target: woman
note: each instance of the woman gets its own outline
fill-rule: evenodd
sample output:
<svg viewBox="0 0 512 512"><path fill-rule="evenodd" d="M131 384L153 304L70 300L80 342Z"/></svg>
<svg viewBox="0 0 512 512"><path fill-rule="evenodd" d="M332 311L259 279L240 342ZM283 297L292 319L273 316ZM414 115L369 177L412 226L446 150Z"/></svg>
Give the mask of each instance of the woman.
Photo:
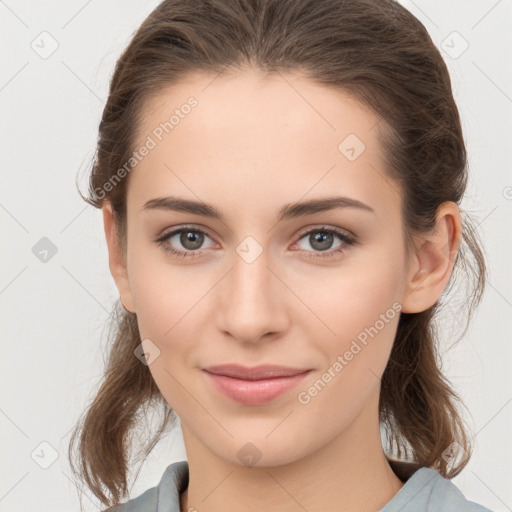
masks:
<svg viewBox="0 0 512 512"><path fill-rule="evenodd" d="M476 234L459 207L467 183L466 149L446 65L422 24L397 2L362 0L174 0L162 2L144 22L117 63L102 119L87 201L102 210L111 271L122 303L103 385L73 435L69 451L78 440L78 472L108 510L167 511L313 510L376 511L486 511L484 507L471 502L448 480L465 467L472 451L454 392L438 367L434 319L457 268L469 269L475 280L469 297L473 309L482 297L486 267ZM163 411L162 424L144 448L143 460L176 417L180 420L188 460L169 465L159 484L124 505L134 434L142 413L159 404Z"/></svg>

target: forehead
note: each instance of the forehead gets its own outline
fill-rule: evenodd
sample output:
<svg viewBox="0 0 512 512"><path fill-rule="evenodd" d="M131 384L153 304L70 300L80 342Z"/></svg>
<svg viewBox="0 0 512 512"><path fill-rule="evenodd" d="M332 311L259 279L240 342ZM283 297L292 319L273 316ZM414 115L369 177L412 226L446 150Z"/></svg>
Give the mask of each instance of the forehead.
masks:
<svg viewBox="0 0 512 512"><path fill-rule="evenodd" d="M173 117L171 130L175 135L180 134L189 138L200 130L210 130L210 139L216 141L229 139L229 143L235 143L237 139L241 140L248 129L253 131L254 145L275 142L275 131L279 132L284 137L296 137L298 142L305 143L307 138L317 145L321 138L330 147L345 135L354 134L372 146L378 132L379 116L345 91L319 84L297 73L291 74L278 73L267 75L253 68L242 71L225 73L216 75L195 73L164 89L146 101L141 112L142 121L139 127L139 139L154 130ZM193 98L195 105L192 109L188 106ZM213 122L217 129L211 130ZM188 117L192 121L185 122Z"/></svg>
<svg viewBox="0 0 512 512"><path fill-rule="evenodd" d="M345 92L316 83L298 74L281 74L265 75L254 69L217 75L195 74L163 90L144 105L136 148L151 139L153 147L132 173L129 197L140 207L145 200L168 193L190 197L194 194L204 200L219 191L225 196L238 197L244 209L249 210L252 204L264 201L269 205L275 201L277 209L282 203L296 201L307 194L312 196L329 192L351 195L364 202L383 203L397 200L398 187L384 173L382 149L377 137L382 123L376 114Z"/></svg>

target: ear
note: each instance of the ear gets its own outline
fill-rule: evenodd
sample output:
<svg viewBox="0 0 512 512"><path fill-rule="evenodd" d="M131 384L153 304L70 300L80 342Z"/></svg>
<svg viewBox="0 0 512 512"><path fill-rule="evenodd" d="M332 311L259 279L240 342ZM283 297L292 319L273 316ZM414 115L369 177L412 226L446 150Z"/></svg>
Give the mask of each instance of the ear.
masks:
<svg viewBox="0 0 512 512"><path fill-rule="evenodd" d="M109 267L120 295L120 299L125 309L132 313L135 313L134 305L129 282L125 255L123 253L118 235L118 231L111 205L107 200L102 208L104 227L109 256Z"/></svg>
<svg viewBox="0 0 512 512"><path fill-rule="evenodd" d="M449 201L441 204L438 208L436 215L436 224L431 232L414 240L414 249L410 256L406 286L402 302L402 313L415 313L423 311L434 305L446 287L452 272L457 253L461 242L461 220L458 208L454 202Z"/></svg>

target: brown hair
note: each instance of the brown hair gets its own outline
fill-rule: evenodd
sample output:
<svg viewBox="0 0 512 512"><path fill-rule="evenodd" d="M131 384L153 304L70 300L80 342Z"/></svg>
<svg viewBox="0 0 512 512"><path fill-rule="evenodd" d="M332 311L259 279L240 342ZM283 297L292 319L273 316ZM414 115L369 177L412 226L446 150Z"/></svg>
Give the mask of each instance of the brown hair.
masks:
<svg viewBox="0 0 512 512"><path fill-rule="evenodd" d="M89 180L88 203L100 209L105 200L112 204L122 248L125 238L127 176L111 187L105 186L132 155L146 101L171 84L194 72L215 73L240 70L249 64L268 74L284 71L299 71L315 82L348 92L379 115L379 139L384 149L388 175L403 187L402 215L406 238L433 230L437 208L446 200L460 204L467 182L466 152L458 110L453 98L447 66L422 23L395 0L164 0L144 21L117 62L99 129L97 149ZM439 299L431 308L416 314L401 313L395 342L381 382L380 408L381 420L387 434L388 454L436 469L449 479L459 473L471 457L471 444L458 409L460 401L441 372L434 319L441 305ZM150 408L160 406L163 412L162 423L137 456L143 461L176 417L160 393L148 369L133 354L141 342L136 315L126 311L117 302L109 335L112 340L103 380L93 400L76 426L70 442L69 455L72 469L105 505L116 504L127 495L127 478L135 429ZM448 290L462 270L469 281L466 332L472 313L481 299L485 287L486 267L479 240L468 216L461 210L462 238ZM461 449L457 463L447 464L449 447ZM78 440L78 469L73 463L73 447Z"/></svg>

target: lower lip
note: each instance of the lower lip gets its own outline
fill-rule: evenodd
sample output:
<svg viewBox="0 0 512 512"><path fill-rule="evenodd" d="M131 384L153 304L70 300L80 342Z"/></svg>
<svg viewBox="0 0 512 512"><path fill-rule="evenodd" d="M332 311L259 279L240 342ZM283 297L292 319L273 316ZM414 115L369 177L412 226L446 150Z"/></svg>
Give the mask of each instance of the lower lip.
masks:
<svg viewBox="0 0 512 512"><path fill-rule="evenodd" d="M272 400L294 387L308 375L310 371L287 377L283 377L253 381L234 378L210 373L205 371L213 383L216 389L237 402L248 405L257 405L266 403Z"/></svg>

